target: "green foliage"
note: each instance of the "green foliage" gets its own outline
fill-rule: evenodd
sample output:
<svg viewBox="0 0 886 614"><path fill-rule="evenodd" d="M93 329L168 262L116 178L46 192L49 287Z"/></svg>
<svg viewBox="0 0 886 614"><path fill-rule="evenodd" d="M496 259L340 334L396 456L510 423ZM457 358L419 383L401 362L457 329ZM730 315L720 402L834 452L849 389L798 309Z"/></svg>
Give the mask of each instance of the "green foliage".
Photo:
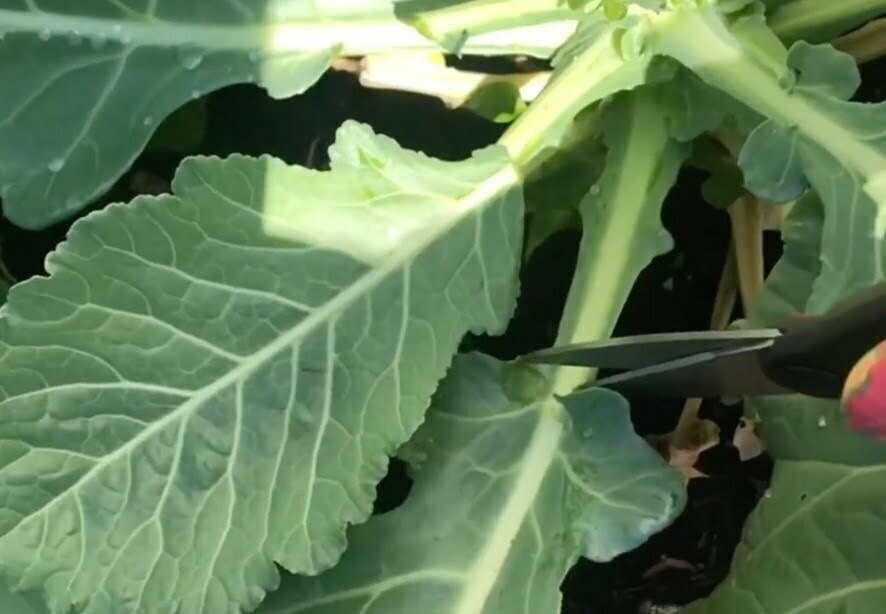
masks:
<svg viewBox="0 0 886 614"><path fill-rule="evenodd" d="M436 396L425 422L400 455L411 463L415 483L406 503L392 512L372 518L349 534L350 547L336 568L315 578L291 577L258 609L259 613L405 612L420 611L435 614L455 612L558 612L560 605L559 584L579 555L604 562L639 545L671 520L685 498L678 476L662 464L654 451L633 432L625 401L615 393L597 388L559 399L546 397L516 402L504 388L509 366L483 355L460 355Z"/></svg>
<svg viewBox="0 0 886 614"><path fill-rule="evenodd" d="M12 288L0 328L4 342L1 412L16 419L3 425L4 463L0 476L6 506L0 515L0 569L31 587L57 586L50 603L88 603L88 612L163 612L172 605L181 612L225 611L235 604L253 608L278 581L274 561L294 572L316 573L333 564L344 547L344 526L367 517L375 484L383 474L388 454L408 439L421 421L429 398L466 330L501 332L513 307L523 206L516 175L498 147L459 163L444 163L410 152L356 124L347 123L331 149L331 171L314 173L270 158L191 158L181 166L173 183L174 196L146 197L80 219L48 262L49 278L29 280ZM55 421L41 421L45 407L54 407ZM52 474L39 490L25 486Z"/></svg>
<svg viewBox="0 0 886 614"><path fill-rule="evenodd" d="M115 3L88 3L89 8L73 14L59 2L54 10L50 2L40 13L19 0L0 1L0 55L18 60L0 62L0 79L4 93L0 103L0 189L7 217L27 228L42 228L76 211L108 188L125 170L163 119L186 101L229 84L252 81L264 86L273 97L287 97L306 90L324 73L339 47L338 41L315 51L297 53L264 38L261 28L275 23L263 14L264 3L245 13L226 3L214 3L209 15L189 3L154 3L155 9L141 14ZM152 20L162 14L163 21Z"/></svg>
<svg viewBox="0 0 886 614"><path fill-rule="evenodd" d="M879 0L814 5L807 0L457 0L147 3L0 0L0 192L8 218L26 228L44 228L101 198L147 144L190 152L204 130L199 97L228 84L254 82L275 98L295 96L312 86L339 55L428 51L551 58L552 79L530 105L506 79L480 90L463 106L509 126L499 140L462 161L444 162L407 149L357 122L346 121L329 151L330 171L313 171L266 156L190 157L180 165L169 194L116 203L79 219L46 263L47 274L12 286L0 323L0 610L26 614L196 614L206 612L556 613L561 579L580 555L603 562L640 545L680 513L684 498L677 475L632 430L624 398L592 386L593 373L575 368L542 369L456 351L466 332L501 334L517 303L520 265L540 244L564 228L582 230L577 266L557 337L558 345L608 337L638 274L671 244L660 220L661 205L685 163L710 172L704 195L718 207L747 192L779 202L799 199L784 230L786 249L751 320L769 325L794 311L818 313L886 276L886 105L849 102L860 82L853 59L829 46L833 32L863 23L885 4ZM727 583L686 612L874 612L886 599L886 561L872 545L886 542L886 447L848 429L837 404L794 397L749 399L777 465L771 494L751 516ZM370 519L375 488L393 454L409 463L416 485L402 507Z"/></svg>
<svg viewBox="0 0 886 614"><path fill-rule="evenodd" d="M264 0L250 2L248 7L216 0L205 4L159 0L132 8L123 2L80 2L74 7L63 0L41 2L39 7L23 0L0 0L0 81L3 93L0 102L0 187L6 216L25 228L43 228L79 210L110 187L143 148L161 121L185 102L229 84L254 82L276 98L295 96L313 85L337 55L351 55L421 45L421 36L395 19L391 2L380 0L295 2L282 5ZM508 37L464 49L475 53L508 52L546 55L557 47L523 46Z"/></svg>
<svg viewBox="0 0 886 614"><path fill-rule="evenodd" d="M748 410L762 420L762 434L769 452L778 461L769 492L750 517L733 562L731 578L709 598L685 609L688 614L726 614L762 611L760 607L779 612L876 611L886 598L883 559L872 545L886 542L886 445L850 429L838 402L792 396L784 398L751 398ZM770 275L767 288L751 320L755 324L772 324L798 313L819 311L832 307L843 297L886 279L886 240L870 237L873 207L857 200L844 219L859 216L858 227L846 230L855 240L837 252L822 249L827 215L818 198L811 196L794 205L784 228L785 254ZM853 252L852 265L845 265L846 252ZM838 272L834 266L846 266Z"/></svg>

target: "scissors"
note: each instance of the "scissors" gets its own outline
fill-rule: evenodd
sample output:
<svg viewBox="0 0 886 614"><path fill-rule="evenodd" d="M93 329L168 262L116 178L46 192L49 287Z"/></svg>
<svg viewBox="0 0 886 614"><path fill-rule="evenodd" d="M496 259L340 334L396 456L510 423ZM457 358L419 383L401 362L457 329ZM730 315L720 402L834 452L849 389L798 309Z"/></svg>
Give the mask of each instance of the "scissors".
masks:
<svg viewBox="0 0 886 614"><path fill-rule="evenodd" d="M521 359L531 363L579 366L615 370L616 374L594 381L594 386L611 388L621 392L653 396L695 398L730 396L800 394L821 398L840 399L854 368L863 361L870 367L872 350L886 346L886 282L861 293L849 301L822 315L795 317L775 327L765 328L650 334L615 338L604 341L554 347L524 355ZM880 365L886 365L886 352L881 352Z"/></svg>

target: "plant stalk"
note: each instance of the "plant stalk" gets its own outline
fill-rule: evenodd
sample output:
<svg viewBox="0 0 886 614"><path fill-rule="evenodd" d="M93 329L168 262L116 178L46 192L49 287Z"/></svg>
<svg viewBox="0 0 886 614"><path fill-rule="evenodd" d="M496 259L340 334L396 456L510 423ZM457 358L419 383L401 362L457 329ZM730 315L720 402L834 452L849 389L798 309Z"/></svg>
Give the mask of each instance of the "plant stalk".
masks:
<svg viewBox="0 0 886 614"><path fill-rule="evenodd" d="M556 346L604 339L610 336L638 275L651 260L671 245L661 225L660 210L665 195L673 183L685 156L685 150L671 139L665 119L655 100L645 92L635 92L618 100L627 107L623 124L611 139L606 169L600 182L582 203L583 233L579 248L576 270L559 327ZM553 376L554 393L566 395L595 377L596 369L559 366Z"/></svg>
<svg viewBox="0 0 886 614"><path fill-rule="evenodd" d="M499 143L504 145L517 165L525 169L548 145L558 146L574 118L584 108L617 91L634 87L643 83L650 58L624 59L614 50L615 43L610 36L600 35L597 40L566 65L559 68L547 85L529 107L509 128L500 138Z"/></svg>

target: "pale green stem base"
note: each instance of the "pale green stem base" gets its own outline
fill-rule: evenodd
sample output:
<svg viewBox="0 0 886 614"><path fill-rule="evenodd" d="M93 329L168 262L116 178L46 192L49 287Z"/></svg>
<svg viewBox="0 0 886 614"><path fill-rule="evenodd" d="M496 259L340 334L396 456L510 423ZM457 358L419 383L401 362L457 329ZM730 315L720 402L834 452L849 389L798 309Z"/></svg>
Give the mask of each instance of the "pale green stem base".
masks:
<svg viewBox="0 0 886 614"><path fill-rule="evenodd" d="M638 91L624 101L626 118L618 133L619 143L611 143L600 198L586 200L582 205L583 231L575 273L559 328L556 345L560 346L606 339L610 336L638 275L656 255L667 249L661 240L666 237L660 223L661 203L683 161L682 149L670 137L664 115L649 93ZM587 368L558 367L553 377L554 393L566 395L595 378L596 370Z"/></svg>
<svg viewBox="0 0 886 614"><path fill-rule="evenodd" d="M595 43L590 45L567 65L559 69L527 111L518 118L499 140L519 166L524 169L548 146L558 146L574 118L582 109L617 91L634 87L644 82L649 57L626 61L613 50L615 43L611 36L600 35Z"/></svg>

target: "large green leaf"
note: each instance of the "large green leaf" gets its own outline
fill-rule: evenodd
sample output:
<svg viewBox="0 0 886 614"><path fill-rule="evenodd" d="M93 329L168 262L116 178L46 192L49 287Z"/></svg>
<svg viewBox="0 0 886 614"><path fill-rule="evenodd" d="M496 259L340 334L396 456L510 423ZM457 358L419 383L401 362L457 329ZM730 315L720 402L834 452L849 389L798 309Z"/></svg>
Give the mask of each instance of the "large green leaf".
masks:
<svg viewBox="0 0 886 614"><path fill-rule="evenodd" d="M427 614L557 614L560 610L559 586L568 569L581 555L603 562L640 545L674 518L685 501L679 478L633 430L626 402L613 391L589 389L560 400L537 393L548 388L535 370L518 364L506 364L478 354L459 356L436 396L427 419L402 454L411 464L415 483L405 504L350 531L348 549L338 566L316 578L290 577L260 608L261 614L332 613L394 614L420 612Z"/></svg>
<svg viewBox="0 0 886 614"><path fill-rule="evenodd" d="M324 73L335 54L361 55L373 51L432 48L436 45L394 17L392 0L234 1L195 2L171 0L134 1L0 0L0 179L5 215L26 228L42 228L76 211L101 194L125 171L165 117L188 100L233 83L256 82L277 98L293 96L307 89ZM465 50L475 53L520 53L550 55L570 32L566 30L541 31L539 35L496 33L470 41Z"/></svg>
<svg viewBox="0 0 886 614"><path fill-rule="evenodd" d="M274 40L274 25L282 36L285 15L265 14L273 8L264 0L248 8L238 3L214 2L208 5L162 1L129 5L121 2L70 3L65 0L45 0L38 6L24 0L0 0L0 86L4 92L0 102L0 188L7 217L27 228L42 228L76 211L108 188L127 168L166 116L190 99L229 84L256 81L276 97L292 96L311 86L327 68L342 41L327 37L325 44L301 50ZM308 3L298 9L291 3L290 18L319 19Z"/></svg>
<svg viewBox="0 0 886 614"><path fill-rule="evenodd" d="M810 614L828 613L865 614L879 611L886 602L886 559L882 554L886 536L886 445L849 429L839 403L798 396L748 399L749 409L762 420L762 434L768 449L777 461L770 491L747 521L742 541L734 556L731 576L710 597L683 610L688 614L745 614L749 613ZM842 250L822 250L824 207L812 196L794 205L784 230L786 252L770 276L752 322L769 325L797 312L823 310L843 297L886 278L886 242L872 237L873 209L856 186L843 193L845 210L828 225L844 233ZM835 177L833 189L847 185Z"/></svg>
<svg viewBox="0 0 886 614"><path fill-rule="evenodd" d="M54 613L78 603L89 614L192 614L254 607L279 580L274 561L293 572L316 573L335 563L345 546L345 526L368 517L376 483L385 472L388 455L413 434L465 331L502 332L514 306L523 210L518 176L500 147L486 148L463 162L441 162L401 148L359 124L347 122L330 150L331 172L310 171L266 157L196 158L184 161L173 182L174 196L146 197L82 218L46 263L50 276L15 285L0 324L0 570L23 588L45 587Z"/></svg>

